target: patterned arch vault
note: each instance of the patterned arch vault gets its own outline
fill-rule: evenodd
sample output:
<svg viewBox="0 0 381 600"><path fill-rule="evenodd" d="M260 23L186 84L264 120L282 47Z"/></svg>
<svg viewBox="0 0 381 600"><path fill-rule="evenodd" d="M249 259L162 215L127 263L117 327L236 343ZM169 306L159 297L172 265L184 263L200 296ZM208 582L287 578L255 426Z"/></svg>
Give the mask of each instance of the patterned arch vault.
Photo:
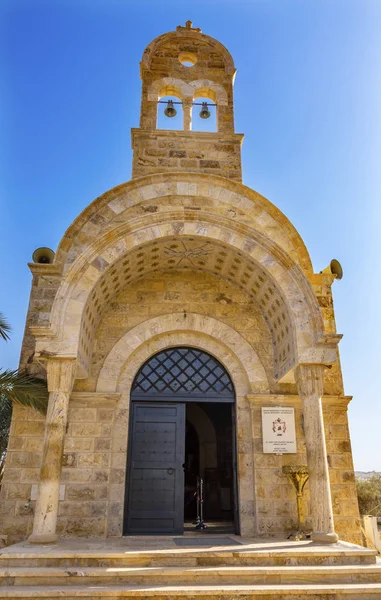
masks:
<svg viewBox="0 0 381 600"><path fill-rule="evenodd" d="M295 361L295 346L294 333L291 316L288 307L278 286L269 273L244 253L234 250L231 246L195 236L171 236L143 244L130 252L104 271L89 297L84 311L79 348L79 359L84 368L90 362L94 333L104 309L121 290L134 280L141 278L154 271L161 270L184 269L210 272L236 285L246 292L259 307L270 330L274 349L274 375L278 379L292 367Z"/></svg>

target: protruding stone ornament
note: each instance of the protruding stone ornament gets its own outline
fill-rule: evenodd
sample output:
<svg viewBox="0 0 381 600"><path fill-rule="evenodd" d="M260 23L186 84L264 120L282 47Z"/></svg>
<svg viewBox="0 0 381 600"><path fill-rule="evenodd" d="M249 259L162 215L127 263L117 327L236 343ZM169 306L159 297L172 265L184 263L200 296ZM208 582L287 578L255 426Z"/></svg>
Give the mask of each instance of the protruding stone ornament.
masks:
<svg viewBox="0 0 381 600"><path fill-rule="evenodd" d="M294 540L299 540L310 537L310 532L305 532L304 506L303 503L303 491L309 477L308 469L306 466L291 465L287 466L283 466L282 471L287 476L295 491L296 495L298 522L298 531L292 536Z"/></svg>

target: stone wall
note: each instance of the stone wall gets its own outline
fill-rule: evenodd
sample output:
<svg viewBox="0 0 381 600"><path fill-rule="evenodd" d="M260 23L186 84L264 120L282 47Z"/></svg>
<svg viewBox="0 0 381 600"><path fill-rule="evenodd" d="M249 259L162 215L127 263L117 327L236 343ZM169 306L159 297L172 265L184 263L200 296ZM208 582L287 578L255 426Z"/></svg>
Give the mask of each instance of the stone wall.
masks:
<svg viewBox="0 0 381 600"><path fill-rule="evenodd" d="M149 174L168 172L185 172L204 173L212 175L218 175L238 182L242 182L241 154L242 134L229 134L157 130L153 132L136 129L132 129L133 166L132 173L132 178L138 177Z"/></svg>
<svg viewBox="0 0 381 600"><path fill-rule="evenodd" d="M285 536L296 528L296 508L294 492L287 478L282 473L282 465L306 463L301 402L294 387L277 384L273 378L273 353L271 339L266 323L254 302L239 288L212 274L189 270L174 270L149 275L131 284L117 295L104 313L95 333L90 373L87 379L76 381L70 404L62 470L58 531L62 536L90 536L121 535L121 527L126 466L129 401L128 389L120 382L122 395L96 393L98 377L107 357L119 340L129 331L161 315L195 313L213 318L235 330L256 352L265 369L272 395L251 395L249 400L241 399L241 424L238 430L238 445L241 467L240 493L246 498L250 484L255 504L248 500L245 505L250 514L242 514L243 523L255 524L257 534L265 536ZM10 542L22 539L31 531L34 504L33 499L38 481L44 426L44 418L33 410L15 407L4 479L1 493L2 533L8 534ZM324 411L327 447L336 528L342 538L360 543L357 502L346 410L348 398L325 396ZM262 453L261 407L280 404L295 406L298 454L279 456ZM124 366L123 370L130 382L144 358L135 352ZM144 357L158 350L157 344L146 341ZM307 484L305 504L308 524L308 488ZM326 393L330 394L331 383L329 378ZM162 344L172 342L169 334Z"/></svg>
<svg viewBox="0 0 381 600"><path fill-rule="evenodd" d="M255 475L254 479L255 487L257 530L260 535L269 536L282 536L294 530L297 525L297 518L295 493L287 478L282 472L283 465L307 465L303 426L303 413L301 401L298 396L273 396L266 399L253 395L250 399L252 419ZM339 538L362 545L356 488L348 426L347 411L348 397L335 398L326 395L323 399L323 408L326 440L335 528ZM297 454L292 454L280 456L263 453L261 417L261 408L272 405L285 405L294 407L297 442ZM309 486L307 482L304 494L306 525L310 527L309 500Z"/></svg>
<svg viewBox="0 0 381 600"><path fill-rule="evenodd" d="M37 485L41 461L41 455L45 425L45 417L35 410L14 406L4 474L0 494L0 529L1 533L8 536L8 542L12 543L23 539L32 532L34 502L32 500L32 487Z"/></svg>
<svg viewBox="0 0 381 600"><path fill-rule="evenodd" d="M29 372L37 375L41 375L45 377L44 371L38 363L32 361L35 349L35 340L30 328L36 328L48 326L52 304L56 295L61 279L58 274L48 274L44 275L43 271L49 270L54 271L51 265L30 264L33 275L30 296L23 341L20 358L20 368L28 367Z"/></svg>
<svg viewBox="0 0 381 600"><path fill-rule="evenodd" d="M257 306L243 290L219 277L206 272L191 270L174 269L170 271L153 273L133 282L116 296L106 309L96 331L89 377L83 380L76 380L74 391L90 391L95 390L98 376L107 355L117 342L129 329L157 315L165 315L177 313L195 313L213 317L233 328L243 336L257 353L265 369L268 378L273 384L273 351L270 333L262 315Z"/></svg>
<svg viewBox="0 0 381 600"><path fill-rule="evenodd" d="M76 400L75 395L71 398L68 419L68 426L64 450L61 482L65 485L64 500L60 503L58 523L58 533L63 536L73 536L103 537L106 533L106 520L108 509L110 477L111 457L111 449L115 408L113 400L109 398L101 399Z"/></svg>

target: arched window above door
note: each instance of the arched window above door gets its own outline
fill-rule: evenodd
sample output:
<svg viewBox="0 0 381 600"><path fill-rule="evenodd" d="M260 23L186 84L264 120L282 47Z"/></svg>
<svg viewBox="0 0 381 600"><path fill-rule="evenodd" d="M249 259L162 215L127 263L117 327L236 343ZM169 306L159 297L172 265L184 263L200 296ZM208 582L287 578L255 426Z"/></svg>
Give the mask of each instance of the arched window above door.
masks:
<svg viewBox="0 0 381 600"><path fill-rule="evenodd" d="M174 348L168 348L151 357L140 369L133 382L131 396L132 400L152 399L173 400L184 400L230 402L234 402L235 398L233 383L225 367L215 358L209 354L197 348L178 347Z"/></svg>

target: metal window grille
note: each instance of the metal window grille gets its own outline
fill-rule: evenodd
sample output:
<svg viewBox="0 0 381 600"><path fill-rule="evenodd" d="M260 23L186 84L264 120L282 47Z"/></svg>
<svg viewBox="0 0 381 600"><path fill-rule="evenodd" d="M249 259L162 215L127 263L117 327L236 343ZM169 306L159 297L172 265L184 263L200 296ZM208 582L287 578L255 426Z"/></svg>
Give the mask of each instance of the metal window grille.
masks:
<svg viewBox="0 0 381 600"><path fill-rule="evenodd" d="M204 351L193 348L181 347L177 348L169 348L150 358L139 371L132 385L132 398L136 398L158 396L168 398L172 397L219 398L234 400L234 388L230 377L226 370L220 362Z"/></svg>

